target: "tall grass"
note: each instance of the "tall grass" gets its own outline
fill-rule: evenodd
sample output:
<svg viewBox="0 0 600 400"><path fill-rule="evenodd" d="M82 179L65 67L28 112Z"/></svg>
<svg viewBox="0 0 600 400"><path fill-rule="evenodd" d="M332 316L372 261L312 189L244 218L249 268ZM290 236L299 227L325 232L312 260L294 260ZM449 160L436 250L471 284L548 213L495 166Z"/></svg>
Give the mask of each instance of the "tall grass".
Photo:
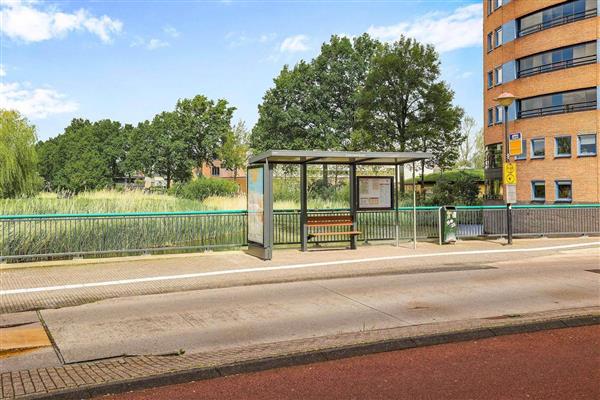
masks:
<svg viewBox="0 0 600 400"><path fill-rule="evenodd" d="M247 206L246 195L241 195L230 197L211 196L202 201L183 199L165 194L151 194L140 191L131 191L123 192L108 190L85 192L72 197L62 198L55 193L42 193L32 198L8 199L0 199L0 215L67 214L87 214L110 213L141 212L205 211L210 210L245 210ZM348 207L347 202L336 200L318 199L309 199L309 207L319 209ZM274 201L274 209L299 209L299 201L292 199L282 199Z"/></svg>

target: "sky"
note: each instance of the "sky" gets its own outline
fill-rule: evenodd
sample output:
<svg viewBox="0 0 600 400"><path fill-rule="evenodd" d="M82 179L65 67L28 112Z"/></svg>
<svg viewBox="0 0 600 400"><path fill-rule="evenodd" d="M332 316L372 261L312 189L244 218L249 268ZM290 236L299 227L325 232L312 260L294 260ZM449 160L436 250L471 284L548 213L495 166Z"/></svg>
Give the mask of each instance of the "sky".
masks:
<svg viewBox="0 0 600 400"><path fill-rule="evenodd" d="M132 124L151 118L157 113L173 109L178 99L202 94L212 99L225 98L236 108L233 122L242 119L250 129L258 118L257 108L266 90L273 86L273 80L285 64L293 65L301 59L310 60L318 54L320 45L334 35L355 36L367 32L383 41L393 41L403 34L434 45L440 54L443 78L455 92L455 102L482 125L482 2L478 0L226 0L203 1L183 0L164 1L143 0L50 1L0 0L0 107L20 110L37 128L38 139L42 140L59 135L74 117L95 120L106 118Z"/></svg>

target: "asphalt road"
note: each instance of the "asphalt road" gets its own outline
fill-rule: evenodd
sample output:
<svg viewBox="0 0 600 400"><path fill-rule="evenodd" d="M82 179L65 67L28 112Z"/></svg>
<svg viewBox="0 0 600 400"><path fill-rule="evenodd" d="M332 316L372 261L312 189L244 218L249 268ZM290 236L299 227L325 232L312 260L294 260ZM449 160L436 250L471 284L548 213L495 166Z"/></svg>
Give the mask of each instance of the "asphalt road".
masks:
<svg viewBox="0 0 600 400"><path fill-rule="evenodd" d="M600 326L591 326L498 337L476 341L456 343L377 354L315 364L285 368L151 389L142 391L102 397L103 400L184 399L220 400L229 399L263 400L278 399L455 399L561 399L600 399Z"/></svg>

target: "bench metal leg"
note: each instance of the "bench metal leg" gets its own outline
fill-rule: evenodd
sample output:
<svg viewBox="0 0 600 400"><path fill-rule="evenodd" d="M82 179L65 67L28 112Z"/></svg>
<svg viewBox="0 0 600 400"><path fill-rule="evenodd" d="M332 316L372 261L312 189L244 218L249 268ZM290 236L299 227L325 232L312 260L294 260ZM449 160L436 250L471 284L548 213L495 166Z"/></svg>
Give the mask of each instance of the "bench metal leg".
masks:
<svg viewBox="0 0 600 400"><path fill-rule="evenodd" d="M306 224L305 226L304 224L302 228L301 247L301 251L306 253L307 249L308 233Z"/></svg>

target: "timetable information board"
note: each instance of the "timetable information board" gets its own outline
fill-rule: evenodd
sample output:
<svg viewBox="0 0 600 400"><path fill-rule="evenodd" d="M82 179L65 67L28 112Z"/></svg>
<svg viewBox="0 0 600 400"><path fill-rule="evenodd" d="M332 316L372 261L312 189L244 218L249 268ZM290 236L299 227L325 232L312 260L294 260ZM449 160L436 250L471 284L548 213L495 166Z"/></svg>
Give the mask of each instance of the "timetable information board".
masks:
<svg viewBox="0 0 600 400"><path fill-rule="evenodd" d="M358 177L358 209L393 209L393 197L394 177Z"/></svg>

